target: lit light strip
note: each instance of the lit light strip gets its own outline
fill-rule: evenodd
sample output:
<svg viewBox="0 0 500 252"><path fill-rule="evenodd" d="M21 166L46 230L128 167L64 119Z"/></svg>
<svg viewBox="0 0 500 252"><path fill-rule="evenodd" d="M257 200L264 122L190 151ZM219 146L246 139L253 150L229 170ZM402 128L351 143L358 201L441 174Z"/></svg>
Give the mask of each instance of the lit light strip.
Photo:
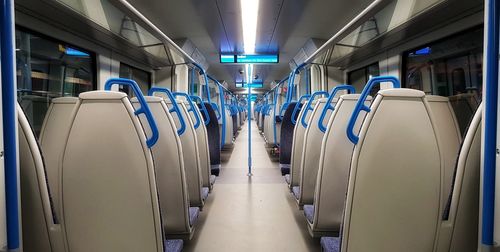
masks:
<svg viewBox="0 0 500 252"><path fill-rule="evenodd" d="M244 50L245 54L251 54L255 53L255 49L257 28L257 22L259 6L259 0L241 0L240 3L241 7L242 19L242 25L244 45Z"/></svg>

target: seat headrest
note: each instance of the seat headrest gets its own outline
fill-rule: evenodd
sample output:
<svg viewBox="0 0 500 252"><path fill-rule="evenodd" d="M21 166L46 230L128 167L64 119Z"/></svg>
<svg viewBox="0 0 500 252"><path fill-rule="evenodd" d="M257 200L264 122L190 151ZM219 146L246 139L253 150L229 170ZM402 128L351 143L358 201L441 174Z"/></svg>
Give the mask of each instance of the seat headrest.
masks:
<svg viewBox="0 0 500 252"><path fill-rule="evenodd" d="M164 100L162 97L156 96L144 96L145 101L149 103L158 103ZM137 103L138 101L139 100L135 97L134 97L130 99L132 103Z"/></svg>
<svg viewBox="0 0 500 252"><path fill-rule="evenodd" d="M79 99L76 97L57 97L59 98L54 98L50 101L54 104L75 104L77 103Z"/></svg>
<svg viewBox="0 0 500 252"><path fill-rule="evenodd" d="M80 93L79 98L85 100L119 100L124 98L128 95L122 92L114 91L90 91L88 92Z"/></svg>
<svg viewBox="0 0 500 252"><path fill-rule="evenodd" d="M377 93L385 97L412 97L416 98L425 97L425 93L422 91L413 89L401 88L398 88L394 89L387 89L381 90Z"/></svg>

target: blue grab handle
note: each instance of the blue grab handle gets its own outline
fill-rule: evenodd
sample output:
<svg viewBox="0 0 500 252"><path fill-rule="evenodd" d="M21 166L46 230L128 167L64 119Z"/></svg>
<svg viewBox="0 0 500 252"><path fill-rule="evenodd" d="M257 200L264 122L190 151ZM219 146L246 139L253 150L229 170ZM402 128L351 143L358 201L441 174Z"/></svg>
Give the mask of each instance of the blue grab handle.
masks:
<svg viewBox="0 0 500 252"><path fill-rule="evenodd" d="M355 93L355 89L353 86L349 85L340 85L333 88L329 96L325 106L323 109L318 122L318 126L320 130L324 133L326 132L326 127L323 123L325 118L328 111L329 110L334 110L334 106L331 105L332 100L333 100L337 93L341 90L345 90L350 94Z"/></svg>
<svg viewBox="0 0 500 252"><path fill-rule="evenodd" d="M172 94L174 97L181 96L185 97L188 103L189 107L187 110L188 114L189 112L193 113L196 123L195 121L194 128L196 129L200 126L201 122L200 116L199 115L196 110L194 106L195 106L192 100L188 94L180 92L172 92Z"/></svg>
<svg viewBox="0 0 500 252"><path fill-rule="evenodd" d="M171 92L168 88L158 87L151 87L148 93L149 96L153 96L153 94L157 92L166 94L169 99L170 99L172 103L173 109L169 110L170 114L171 113L175 112L177 115L179 119L180 124L180 128L177 131L178 135L180 136L184 133L186 128L186 124L179 107L174 97Z"/></svg>
<svg viewBox="0 0 500 252"><path fill-rule="evenodd" d="M303 114L301 119L301 123L304 128L307 128L308 126L306 120L306 116L307 118L308 111L312 111L315 108L311 107L311 106L316 96L323 95L328 96L329 94L328 92L324 91L317 91L312 94L307 104L306 105L305 110Z"/></svg>
<svg viewBox="0 0 500 252"><path fill-rule="evenodd" d="M219 107L217 103L214 102L210 103L210 104L215 111L217 111L217 120L220 120L221 118L221 112Z"/></svg>
<svg viewBox="0 0 500 252"><path fill-rule="evenodd" d="M352 143L357 144L359 140L359 136L354 133L354 127L358 117L361 111L364 111L368 113L372 110L364 104L368 96L375 85L384 82L391 82L394 88L400 88L400 81L396 77L390 76L379 76L371 78L365 86L356 104L348 123L346 130L347 135L349 139Z"/></svg>
<svg viewBox="0 0 500 252"><path fill-rule="evenodd" d="M147 103L137 83L133 80L121 78L111 78L106 81L104 89L110 92L113 85L123 85L131 87L137 98L140 104L140 108L139 108L134 112L137 117L140 114L144 114L147 120L151 130L151 136L147 139L146 143L149 149L150 148L155 145L159 137L159 132L156 123Z"/></svg>
<svg viewBox="0 0 500 252"><path fill-rule="evenodd" d="M298 111L300 107L301 103L303 99L307 99L311 96L308 94L301 96L297 102L292 113L292 117L291 120L294 125L296 124L296 114Z"/></svg>
<svg viewBox="0 0 500 252"><path fill-rule="evenodd" d="M282 119L284 115L283 113L285 112L288 107L290 103L286 102L284 103L283 103L279 112L278 116Z"/></svg>
<svg viewBox="0 0 500 252"><path fill-rule="evenodd" d="M191 95L190 98L196 103L198 101L200 102L201 110L205 115L206 120L205 121L205 125L208 125L210 122L210 117L207 109L201 97L193 95Z"/></svg>

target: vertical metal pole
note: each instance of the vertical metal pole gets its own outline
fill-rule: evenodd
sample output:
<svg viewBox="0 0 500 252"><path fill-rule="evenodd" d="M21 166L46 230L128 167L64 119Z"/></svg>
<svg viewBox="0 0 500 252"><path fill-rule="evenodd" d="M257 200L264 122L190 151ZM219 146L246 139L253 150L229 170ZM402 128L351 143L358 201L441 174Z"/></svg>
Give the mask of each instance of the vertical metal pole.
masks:
<svg viewBox="0 0 500 252"><path fill-rule="evenodd" d="M7 246L9 250L15 250L19 248L20 241L19 226L19 203L18 180L17 127L16 104L16 78L15 71L16 66L15 62L14 13L14 4L13 0L2 0L0 7L1 9L1 27L0 31L1 43L1 63L3 123L4 129L3 135L5 151L5 178L7 238Z"/></svg>
<svg viewBox="0 0 500 252"><path fill-rule="evenodd" d="M495 177L497 149L497 120L498 98L498 77L499 31L499 8L497 0L487 0L485 3L485 47L485 62L484 99L485 104L484 117L483 169L482 188L482 219L481 240L482 246L481 251L490 251L494 245L495 213Z"/></svg>
<svg viewBox="0 0 500 252"><path fill-rule="evenodd" d="M252 158L251 131L251 85L248 85L247 107L248 129L248 176L252 176Z"/></svg>

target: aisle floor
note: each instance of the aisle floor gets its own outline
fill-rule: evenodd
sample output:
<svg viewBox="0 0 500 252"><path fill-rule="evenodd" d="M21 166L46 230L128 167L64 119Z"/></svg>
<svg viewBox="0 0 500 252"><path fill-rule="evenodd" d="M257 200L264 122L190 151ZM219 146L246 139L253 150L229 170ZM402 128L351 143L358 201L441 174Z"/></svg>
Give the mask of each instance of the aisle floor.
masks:
<svg viewBox="0 0 500 252"><path fill-rule="evenodd" d="M314 251L320 251L319 240L311 238L308 233L303 212L299 210L282 177L278 167L278 163L271 161L264 147L264 141L258 132L255 122L252 122L253 177L247 177L248 127L248 122L244 124L236 141L234 149L228 162L222 164L221 172L201 214L193 239L185 243L184 251Z"/></svg>

